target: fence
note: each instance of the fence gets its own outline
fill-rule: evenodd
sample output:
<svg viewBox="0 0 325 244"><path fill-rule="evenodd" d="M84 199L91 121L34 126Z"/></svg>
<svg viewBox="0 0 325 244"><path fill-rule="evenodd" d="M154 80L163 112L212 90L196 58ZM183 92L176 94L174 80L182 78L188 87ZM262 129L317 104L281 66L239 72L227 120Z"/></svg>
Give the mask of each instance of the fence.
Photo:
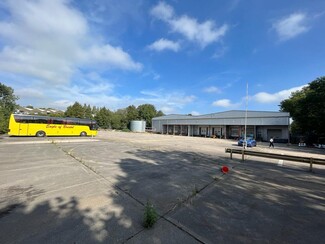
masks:
<svg viewBox="0 0 325 244"><path fill-rule="evenodd" d="M288 155L271 153L254 151L239 149L226 148L225 151L226 153L230 153L230 159L232 159L232 155L235 154L241 154L242 156L242 160L245 160L245 155L260 157L264 157L276 159L291 161L304 163L308 163L310 166L310 172L312 172L313 166L313 164L324 165L325 165L325 159L315 158L311 157L307 157Z"/></svg>

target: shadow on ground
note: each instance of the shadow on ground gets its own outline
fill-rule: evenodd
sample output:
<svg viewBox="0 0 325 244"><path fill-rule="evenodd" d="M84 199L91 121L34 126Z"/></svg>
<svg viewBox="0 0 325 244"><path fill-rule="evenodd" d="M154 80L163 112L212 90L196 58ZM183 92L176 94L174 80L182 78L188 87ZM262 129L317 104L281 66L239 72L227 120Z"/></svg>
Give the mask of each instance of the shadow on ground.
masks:
<svg viewBox="0 0 325 244"><path fill-rule="evenodd" d="M134 197L144 201L148 199L156 205L158 210L165 219L197 240L207 243L269 242L280 243L320 243L325 237L325 225L324 221L325 215L325 169L317 169L316 174L305 171L309 167L293 168L289 166L281 167L274 163L264 162L256 159L243 162L236 160L230 161L223 157L208 157L203 154L175 151L163 153L158 151L135 151L136 156L152 163L150 170L139 161L121 160L120 167L127 173L127 177L119 177L119 185L130 192ZM170 230L157 233L153 230L145 234L139 240L143 241L156 235L156 240L164 241ZM231 169L227 175L220 174L219 167L223 164L229 165ZM160 157L156 158L160 152Z"/></svg>
<svg viewBox="0 0 325 244"><path fill-rule="evenodd" d="M54 199L40 203L32 207L28 204L24 204L16 205L14 211L8 213L0 219L1 232L0 243L79 243L116 242L121 242L128 237L123 235L129 227L122 223L126 220L122 213L119 217L113 212L106 208L98 209L95 214L90 208L83 209L78 199L74 197L66 198L58 197Z"/></svg>

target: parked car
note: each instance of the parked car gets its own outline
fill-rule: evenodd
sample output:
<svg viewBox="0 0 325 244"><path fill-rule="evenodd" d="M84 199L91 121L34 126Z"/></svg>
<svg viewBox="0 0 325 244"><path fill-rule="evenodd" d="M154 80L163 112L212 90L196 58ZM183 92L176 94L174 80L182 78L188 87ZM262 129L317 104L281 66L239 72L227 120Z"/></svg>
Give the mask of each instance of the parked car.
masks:
<svg viewBox="0 0 325 244"><path fill-rule="evenodd" d="M247 138L247 147L256 147L257 143L255 142L257 141L251 138ZM246 142L242 137L238 142L238 146L243 146Z"/></svg>

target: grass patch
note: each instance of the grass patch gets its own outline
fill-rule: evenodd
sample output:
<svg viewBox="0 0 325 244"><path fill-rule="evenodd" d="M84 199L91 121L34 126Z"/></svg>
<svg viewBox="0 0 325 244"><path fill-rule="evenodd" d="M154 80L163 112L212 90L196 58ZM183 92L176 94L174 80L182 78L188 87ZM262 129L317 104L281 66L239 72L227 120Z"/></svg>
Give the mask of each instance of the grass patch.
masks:
<svg viewBox="0 0 325 244"><path fill-rule="evenodd" d="M144 219L143 226L146 228L150 228L155 224L158 219L158 215L153 205L148 201L145 207L144 215Z"/></svg>

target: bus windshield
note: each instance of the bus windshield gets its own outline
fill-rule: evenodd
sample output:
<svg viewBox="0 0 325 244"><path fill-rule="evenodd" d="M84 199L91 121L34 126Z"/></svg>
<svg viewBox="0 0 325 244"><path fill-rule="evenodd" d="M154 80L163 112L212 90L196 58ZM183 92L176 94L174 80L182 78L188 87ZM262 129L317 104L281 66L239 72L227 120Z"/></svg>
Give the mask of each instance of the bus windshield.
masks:
<svg viewBox="0 0 325 244"><path fill-rule="evenodd" d="M93 136L97 135L97 131L98 127L96 121L91 119L69 118L70 117L65 118L44 116L32 115L28 115L12 114L9 121L9 135L14 136L36 136L40 137L49 136Z"/></svg>

